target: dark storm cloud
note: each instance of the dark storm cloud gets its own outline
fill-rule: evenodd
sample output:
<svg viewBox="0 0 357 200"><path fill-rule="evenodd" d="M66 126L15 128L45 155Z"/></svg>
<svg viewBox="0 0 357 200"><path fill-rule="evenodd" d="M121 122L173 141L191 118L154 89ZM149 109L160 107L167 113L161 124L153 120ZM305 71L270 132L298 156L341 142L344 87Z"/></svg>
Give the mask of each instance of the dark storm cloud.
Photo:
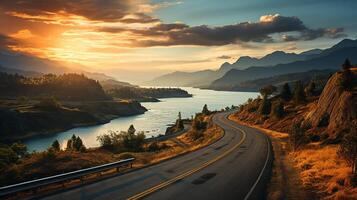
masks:
<svg viewBox="0 0 357 200"><path fill-rule="evenodd" d="M55 13L64 12L85 17L91 20L110 21L118 21L122 19L125 21L129 21L132 19L123 19L125 15L132 13L132 1L128 0L2 0L0 3L0 7L4 9L6 13L7 12L16 12L23 13L31 15L38 15L51 13ZM144 14L138 14L137 22L141 19L145 22L146 21L155 20L152 18Z"/></svg>
<svg viewBox="0 0 357 200"><path fill-rule="evenodd" d="M138 46L159 46L182 45L198 45L209 46L233 44L241 42L275 42L271 34L279 33L296 32L300 34L295 40L311 40L325 36L334 38L343 36L343 29L340 28L336 29L311 29L305 26L303 22L298 17L288 17L276 15L268 15L266 16L262 16L260 22L251 23L245 22L232 25L213 27L203 25L190 27L184 24L161 24L148 29L144 31L143 30L133 31L133 33L149 36L161 35L169 39L164 40L157 40L151 39L138 42Z"/></svg>
<svg viewBox="0 0 357 200"><path fill-rule="evenodd" d="M318 29L307 29L303 31L298 35L284 35L283 38L284 41L290 41L309 40L313 40L321 37L338 38L348 36L342 32L344 32L344 29L342 28L336 28L326 29L320 28Z"/></svg>

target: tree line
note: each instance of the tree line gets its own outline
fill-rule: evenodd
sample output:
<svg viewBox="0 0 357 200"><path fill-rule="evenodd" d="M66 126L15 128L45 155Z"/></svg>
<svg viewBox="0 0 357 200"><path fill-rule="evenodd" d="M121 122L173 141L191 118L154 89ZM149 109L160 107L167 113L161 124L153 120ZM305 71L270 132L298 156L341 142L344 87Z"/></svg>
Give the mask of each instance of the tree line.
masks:
<svg viewBox="0 0 357 200"><path fill-rule="evenodd" d="M27 77L15 74L0 73L0 95L3 97L13 98L18 97L39 98L44 97L49 97L53 96L60 100L107 100L111 98L106 94L101 86L98 81L91 79L87 78L85 75L72 73L60 75L49 74L38 77Z"/></svg>

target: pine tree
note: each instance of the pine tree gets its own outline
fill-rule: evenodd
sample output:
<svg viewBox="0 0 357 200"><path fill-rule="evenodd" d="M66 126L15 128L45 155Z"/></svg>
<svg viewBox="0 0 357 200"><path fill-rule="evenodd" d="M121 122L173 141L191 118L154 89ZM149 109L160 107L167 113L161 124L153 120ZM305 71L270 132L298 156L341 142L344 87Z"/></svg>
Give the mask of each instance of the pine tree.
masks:
<svg viewBox="0 0 357 200"><path fill-rule="evenodd" d="M208 108L206 103L203 107L202 112L202 113L206 115L210 114L210 110L209 112Z"/></svg>
<svg viewBox="0 0 357 200"><path fill-rule="evenodd" d="M316 86L314 82L315 81L310 81L308 85L305 89L305 92L307 96L314 96L316 92L315 93Z"/></svg>
<svg viewBox="0 0 357 200"><path fill-rule="evenodd" d="M292 94L291 93L290 87L288 83L285 83L282 88L282 90L280 94L280 96L283 100L288 101L292 100L291 99Z"/></svg>
<svg viewBox="0 0 357 200"><path fill-rule="evenodd" d="M306 142L306 137L304 128L302 126L302 122L298 122L293 124L290 131L289 132L289 139L291 146L292 144L293 150L296 150L302 145Z"/></svg>
<svg viewBox="0 0 357 200"><path fill-rule="evenodd" d="M293 99L295 103L302 103L306 101L306 98L302 82L301 81L297 81L295 85Z"/></svg>
<svg viewBox="0 0 357 200"><path fill-rule="evenodd" d="M266 86L260 89L260 92L262 96L266 96L268 97L275 92L276 92L277 88L276 87L272 85L267 85L269 86Z"/></svg>
<svg viewBox="0 0 357 200"><path fill-rule="evenodd" d="M178 119L176 121L176 125L177 129L181 129L180 130L184 128L183 122L181 116L181 112L179 112L178 117Z"/></svg>
<svg viewBox="0 0 357 200"><path fill-rule="evenodd" d="M58 141L59 140L55 140L52 144L51 147L56 151L60 151L60 145Z"/></svg>
<svg viewBox="0 0 357 200"><path fill-rule="evenodd" d="M133 125L129 125L131 126L129 127L127 132L130 134L135 134L136 130Z"/></svg>
<svg viewBox="0 0 357 200"><path fill-rule="evenodd" d="M24 157L27 153L27 146L24 144L20 142L15 142L17 143L14 143L11 145L11 149L20 157Z"/></svg>
<svg viewBox="0 0 357 200"><path fill-rule="evenodd" d="M352 66L352 65L349 59L347 58L346 57L344 64L343 62L342 69L345 70L349 70Z"/></svg>
<svg viewBox="0 0 357 200"><path fill-rule="evenodd" d="M269 114L271 110L271 102L267 97L267 95L264 95L261 103L258 109L259 113L263 115L269 115Z"/></svg>
<svg viewBox="0 0 357 200"><path fill-rule="evenodd" d="M279 101L274 102L272 106L271 113L272 116L278 118L278 119L284 116L285 112L284 110L284 106L282 101L278 100Z"/></svg>
<svg viewBox="0 0 357 200"><path fill-rule="evenodd" d="M340 145L340 147L338 153L339 155L344 158L351 167L352 171L353 174L357 174L357 135L356 131L350 130L349 132L345 133L345 135Z"/></svg>

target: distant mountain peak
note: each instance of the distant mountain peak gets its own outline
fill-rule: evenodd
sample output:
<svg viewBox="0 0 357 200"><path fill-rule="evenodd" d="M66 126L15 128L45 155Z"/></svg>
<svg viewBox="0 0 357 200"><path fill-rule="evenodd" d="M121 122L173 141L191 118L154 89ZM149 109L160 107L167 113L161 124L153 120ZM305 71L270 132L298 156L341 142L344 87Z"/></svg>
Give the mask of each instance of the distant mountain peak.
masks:
<svg viewBox="0 0 357 200"><path fill-rule="evenodd" d="M344 39L335 45L331 47L331 49L342 48L348 47L352 47L357 46L357 38L356 40L348 39Z"/></svg>

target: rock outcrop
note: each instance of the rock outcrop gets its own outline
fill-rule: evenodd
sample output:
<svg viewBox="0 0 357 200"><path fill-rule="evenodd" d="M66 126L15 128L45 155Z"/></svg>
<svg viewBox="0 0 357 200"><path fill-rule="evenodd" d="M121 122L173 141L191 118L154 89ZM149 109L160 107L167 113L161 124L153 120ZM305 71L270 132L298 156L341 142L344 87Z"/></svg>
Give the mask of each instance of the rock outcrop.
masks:
<svg viewBox="0 0 357 200"><path fill-rule="evenodd" d="M350 85L351 88L347 90L341 86L342 72L338 72L331 77L327 83L322 93L319 98L318 102L314 105L310 112L306 113L305 120L311 122L312 127L322 127L326 126L326 133L328 133L329 137L334 139L342 136L343 132L348 131L355 131L357 126L357 104L356 81L356 70L352 70L351 73L352 79Z"/></svg>

